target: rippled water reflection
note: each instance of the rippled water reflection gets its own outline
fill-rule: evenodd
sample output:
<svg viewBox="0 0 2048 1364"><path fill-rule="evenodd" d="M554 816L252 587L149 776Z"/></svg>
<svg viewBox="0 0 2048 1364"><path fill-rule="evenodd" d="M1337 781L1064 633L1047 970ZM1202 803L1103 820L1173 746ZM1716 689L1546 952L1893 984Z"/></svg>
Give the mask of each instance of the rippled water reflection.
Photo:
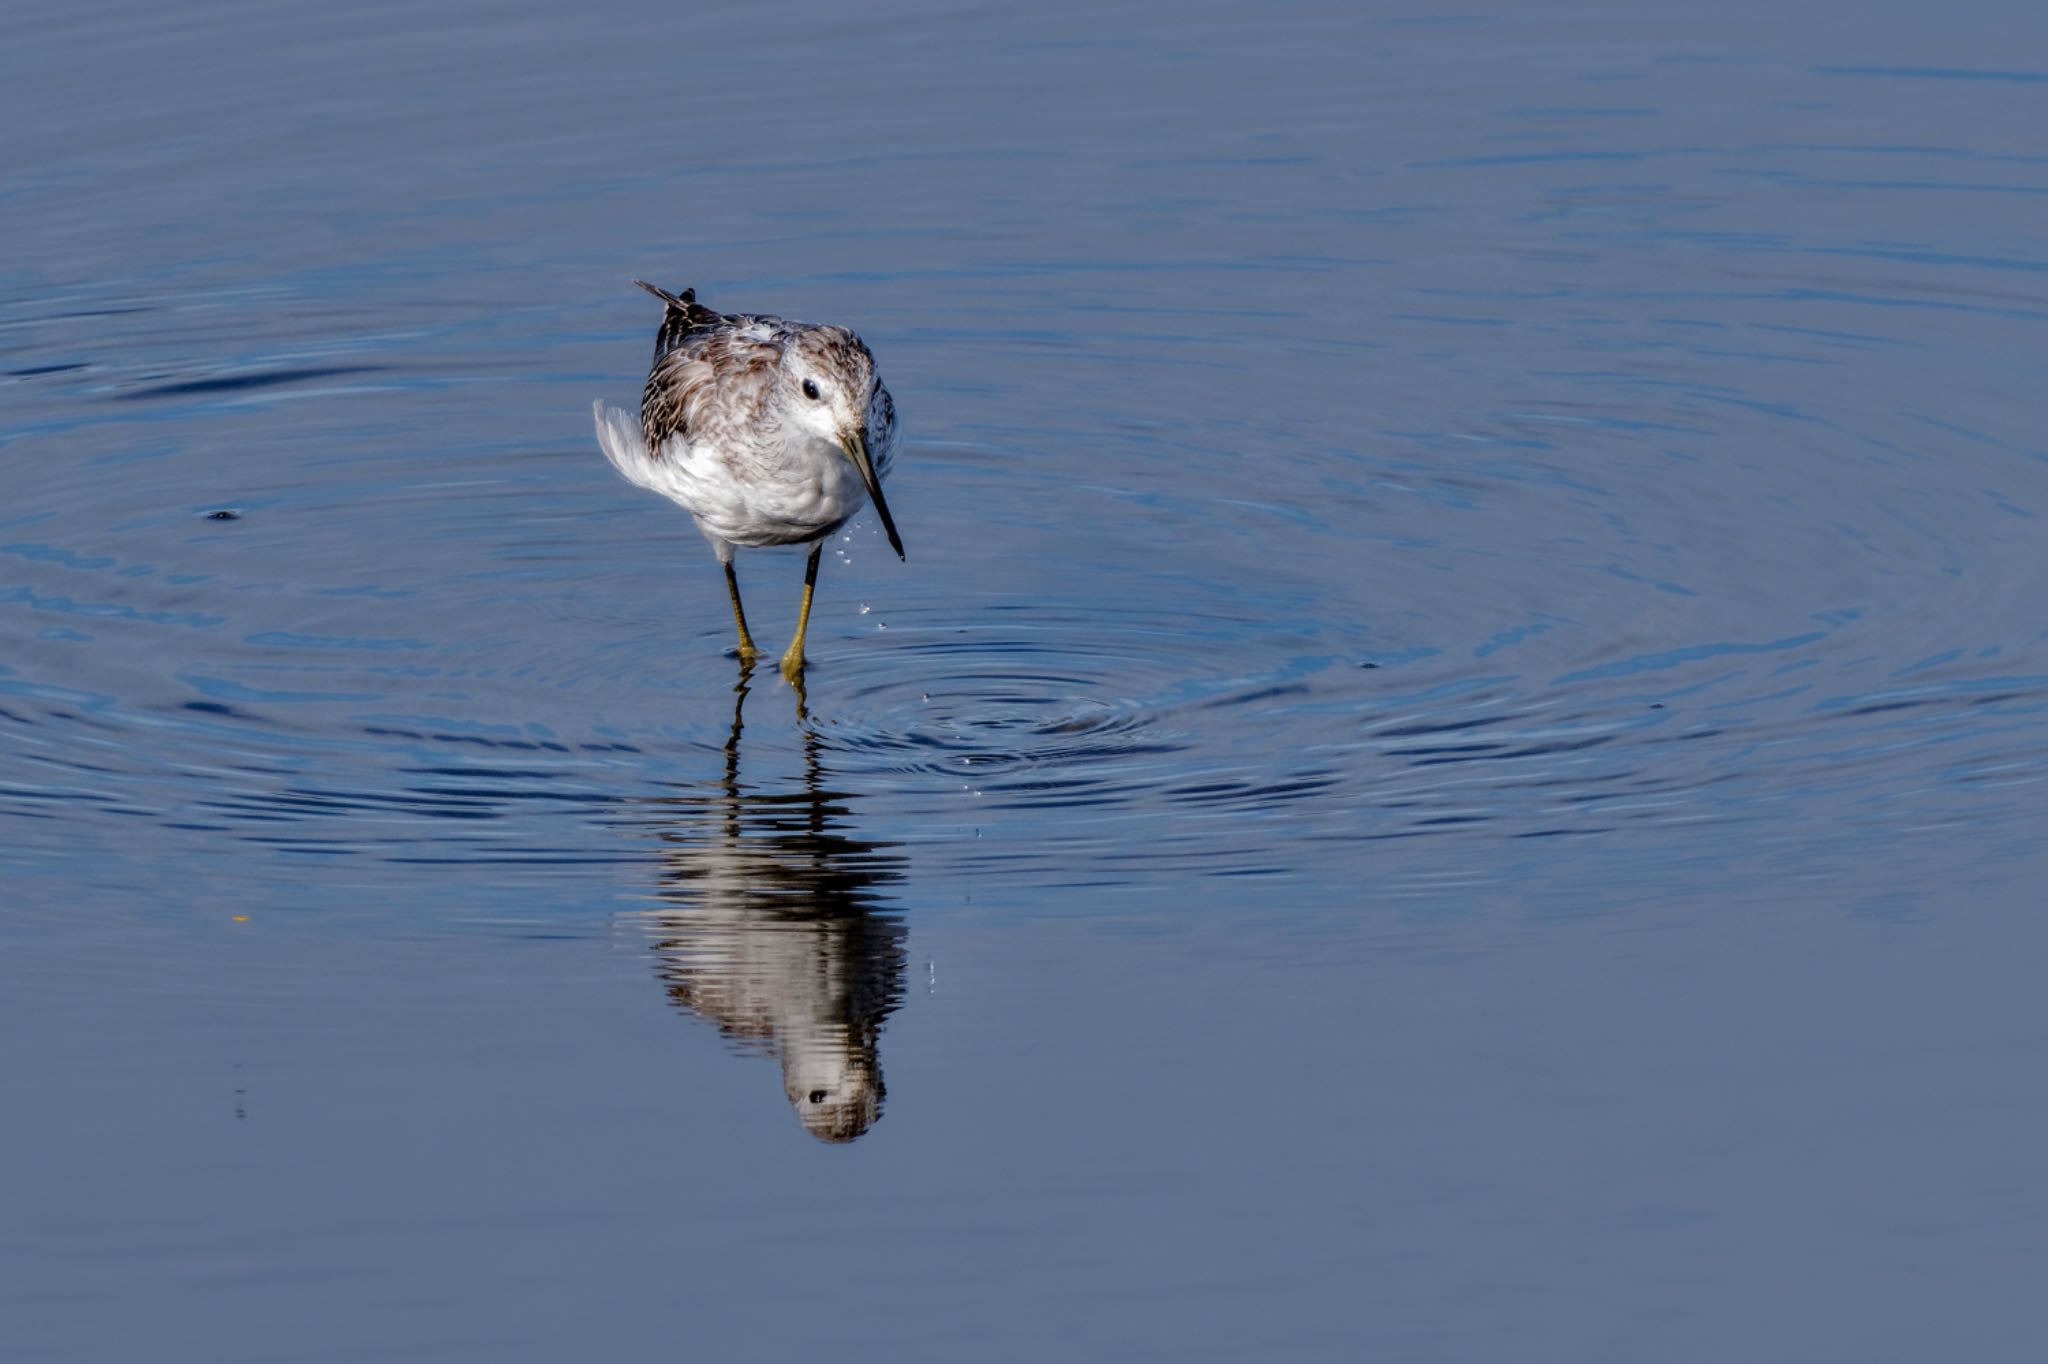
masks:
<svg viewBox="0 0 2048 1364"><path fill-rule="evenodd" d="M928 1358L2026 1358L2043 1222L2027 1190L2047 1127L2035 987L2048 698L2038 360L2043 343L2041 16L2016 3L1972 13L1561 5L1450 16L1337 7L658 12L229 6L198 13L45 12L0 49L0 103L13 129L0 256L0 1045L25 1097L0 1153L0 1355L132 1359L167 1338L212 1340L209 1358L582 1358L676 1343L765 1360L875 1339ZM736 668L718 568L679 512L620 483L589 439L591 401L631 402L649 341L634 274L692 286L714 304L849 323L876 349L910 437L888 491L909 563L862 517L827 546L805 696ZM802 560L758 553L738 566L764 644L792 625Z"/></svg>
<svg viewBox="0 0 2048 1364"><path fill-rule="evenodd" d="M903 860L890 844L860 840L847 827L846 796L828 789L815 735L805 735L802 780L789 790L761 790L741 781L745 699L752 686L752 669L743 666L735 697L725 772L715 789L654 798L646 825L660 845L662 907L644 914L669 995L679 1008L713 1021L727 1038L777 1058L787 1096L807 1131L825 1141L850 1141L864 1134L880 1116L885 1090L876 1047L882 1023L903 998L905 927L886 897L886 887L901 877Z"/></svg>

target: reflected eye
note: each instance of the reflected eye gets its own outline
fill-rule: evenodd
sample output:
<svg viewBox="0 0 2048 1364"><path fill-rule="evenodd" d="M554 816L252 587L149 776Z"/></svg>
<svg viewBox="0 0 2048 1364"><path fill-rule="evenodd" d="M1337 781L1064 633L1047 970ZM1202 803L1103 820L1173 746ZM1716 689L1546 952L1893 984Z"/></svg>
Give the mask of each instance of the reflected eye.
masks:
<svg viewBox="0 0 2048 1364"><path fill-rule="evenodd" d="M810 1104L820 1104L824 1102L828 1096L825 1090L820 1089L810 1091L808 1097Z"/></svg>
<svg viewBox="0 0 2048 1364"><path fill-rule="evenodd" d="M820 391L815 381L807 378L803 381L802 390L807 399L816 400L820 398Z"/></svg>

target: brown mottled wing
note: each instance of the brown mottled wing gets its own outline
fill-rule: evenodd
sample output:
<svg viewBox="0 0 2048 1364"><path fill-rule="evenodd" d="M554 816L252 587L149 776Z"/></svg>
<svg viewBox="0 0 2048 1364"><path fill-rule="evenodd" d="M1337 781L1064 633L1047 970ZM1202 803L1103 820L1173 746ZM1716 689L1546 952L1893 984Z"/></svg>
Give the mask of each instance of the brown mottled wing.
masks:
<svg viewBox="0 0 2048 1364"><path fill-rule="evenodd" d="M692 410L699 409L715 378L715 371L708 362L684 350L672 350L656 361L651 369L644 389L641 410L643 439L650 457L659 460L671 437L690 434Z"/></svg>
<svg viewBox="0 0 2048 1364"><path fill-rule="evenodd" d="M727 423L755 416L766 399L767 385L761 379L778 359L789 328L781 319L765 316L721 314L697 302L693 288L676 295L640 279L633 282L666 305L642 402L643 439L651 458L660 460L668 442L679 435L692 440L704 434L707 414L715 405ZM728 394L719 405L709 402L714 391Z"/></svg>
<svg viewBox="0 0 2048 1364"><path fill-rule="evenodd" d="M643 393L642 414L643 436L650 455L659 461L669 440L680 435L693 441L713 432L713 427L746 426L752 422L768 399L771 372L782 351L776 337L746 317L720 317L720 326L695 330L654 362Z"/></svg>

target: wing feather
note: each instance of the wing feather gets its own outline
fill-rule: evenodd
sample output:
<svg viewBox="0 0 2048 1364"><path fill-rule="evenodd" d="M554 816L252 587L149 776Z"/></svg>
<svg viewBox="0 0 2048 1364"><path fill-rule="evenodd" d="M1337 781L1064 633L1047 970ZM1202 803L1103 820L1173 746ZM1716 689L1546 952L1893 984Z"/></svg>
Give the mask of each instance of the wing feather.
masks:
<svg viewBox="0 0 2048 1364"><path fill-rule="evenodd" d="M684 346L671 351L653 364L644 389L641 412L643 442L650 451L661 451L673 437L690 437L702 427L703 407L718 373L701 346Z"/></svg>
<svg viewBox="0 0 2048 1364"><path fill-rule="evenodd" d="M660 470L644 441L640 424L627 412L598 400L593 405L598 440L610 463L631 483L654 491L664 491Z"/></svg>

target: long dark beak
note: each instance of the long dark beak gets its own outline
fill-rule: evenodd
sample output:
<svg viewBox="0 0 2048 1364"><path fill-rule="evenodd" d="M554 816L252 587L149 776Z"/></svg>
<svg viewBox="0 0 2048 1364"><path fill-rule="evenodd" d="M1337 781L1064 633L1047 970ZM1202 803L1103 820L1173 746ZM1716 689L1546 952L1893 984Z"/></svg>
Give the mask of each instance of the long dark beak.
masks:
<svg viewBox="0 0 2048 1364"><path fill-rule="evenodd" d="M901 559L906 559L901 541L882 492L879 480L869 456L864 431L854 431L843 434L841 438L842 448L860 475L881 521L890 544Z"/></svg>

